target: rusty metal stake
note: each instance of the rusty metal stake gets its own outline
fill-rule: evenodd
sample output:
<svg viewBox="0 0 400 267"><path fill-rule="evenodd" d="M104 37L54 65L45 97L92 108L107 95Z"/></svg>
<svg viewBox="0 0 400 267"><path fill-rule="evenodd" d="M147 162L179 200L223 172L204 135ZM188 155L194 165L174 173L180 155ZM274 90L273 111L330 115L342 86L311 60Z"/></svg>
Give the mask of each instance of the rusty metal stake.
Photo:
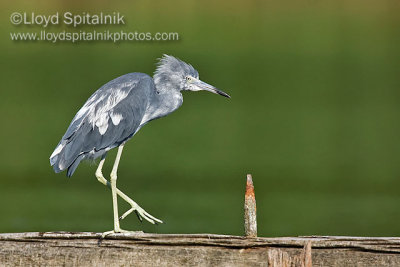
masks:
<svg viewBox="0 0 400 267"><path fill-rule="evenodd" d="M248 237L257 237L257 228L256 207L256 202L255 198L254 187L251 174L247 174L247 179L245 196L244 211L244 220L245 236Z"/></svg>

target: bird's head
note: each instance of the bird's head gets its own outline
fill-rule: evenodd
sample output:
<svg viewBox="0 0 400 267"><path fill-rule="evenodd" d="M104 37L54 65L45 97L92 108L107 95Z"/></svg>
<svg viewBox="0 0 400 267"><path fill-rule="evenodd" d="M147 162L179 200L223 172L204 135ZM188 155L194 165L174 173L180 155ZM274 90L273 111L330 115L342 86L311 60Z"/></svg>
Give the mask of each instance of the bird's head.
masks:
<svg viewBox="0 0 400 267"><path fill-rule="evenodd" d="M199 77L198 71L194 69L191 65L184 62L172 56L164 55L160 60L157 68L154 75L154 80L157 87L172 88L177 89L180 91L188 90L186 91L199 91L204 90L230 98L230 96L224 92L216 88L215 87L200 80Z"/></svg>

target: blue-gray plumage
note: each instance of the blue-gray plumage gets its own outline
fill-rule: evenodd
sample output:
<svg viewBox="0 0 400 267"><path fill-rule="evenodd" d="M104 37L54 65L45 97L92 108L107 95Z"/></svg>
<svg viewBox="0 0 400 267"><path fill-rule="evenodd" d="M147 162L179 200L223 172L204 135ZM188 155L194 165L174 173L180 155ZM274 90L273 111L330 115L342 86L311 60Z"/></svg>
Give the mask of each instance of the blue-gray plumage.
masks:
<svg viewBox="0 0 400 267"><path fill-rule="evenodd" d="M181 91L195 91L206 90L229 98L227 94L210 85L199 80L199 74L192 66L172 56L164 55L161 59L153 78L146 74L140 73L130 73L117 78L104 85L92 95L74 117L66 132L50 157L50 162L56 173L67 170L67 177L72 176L81 161L85 159L94 159L102 157L95 175L100 182L111 187L113 196L114 220L114 230L106 233L117 232L122 232L119 225L117 202L117 194L133 207L120 217L124 218L134 210L139 218L144 218L152 223L162 222L145 211L130 198L116 188L117 170L123 147L126 141L132 137L148 122L167 115L180 107L183 101ZM102 169L107 151L116 147L119 147L109 183L102 174Z"/></svg>

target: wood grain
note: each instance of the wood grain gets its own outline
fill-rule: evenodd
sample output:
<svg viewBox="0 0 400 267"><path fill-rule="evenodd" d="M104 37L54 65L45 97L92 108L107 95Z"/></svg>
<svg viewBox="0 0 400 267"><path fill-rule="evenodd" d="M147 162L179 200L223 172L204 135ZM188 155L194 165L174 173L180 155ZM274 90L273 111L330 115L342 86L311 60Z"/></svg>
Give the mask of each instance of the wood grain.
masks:
<svg viewBox="0 0 400 267"><path fill-rule="evenodd" d="M0 266L7 266L152 266L307 266L400 266L400 238L390 237L363 237L317 236L265 238L248 238L237 236L206 234L192 234L188 235L172 234L153 234L137 232L111 235L100 241L101 233L81 232L77 233L65 232L32 232L30 233L8 233L0 234Z"/></svg>

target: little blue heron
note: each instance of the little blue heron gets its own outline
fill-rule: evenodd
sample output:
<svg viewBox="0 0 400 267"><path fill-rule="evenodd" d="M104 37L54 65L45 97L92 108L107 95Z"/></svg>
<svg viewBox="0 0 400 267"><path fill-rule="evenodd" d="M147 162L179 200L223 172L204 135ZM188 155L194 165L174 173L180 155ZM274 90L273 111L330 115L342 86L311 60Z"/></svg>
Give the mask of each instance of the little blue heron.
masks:
<svg viewBox="0 0 400 267"><path fill-rule="evenodd" d="M198 72L190 65L172 56L164 55L160 60L153 78L143 73L129 73L110 81L97 90L86 102L73 119L66 132L50 157L50 163L56 173L67 170L67 176L71 177L81 161L85 159L94 159L102 157L95 174L99 182L111 188L113 204L114 230L103 234L126 232L120 228L119 220L124 218L129 214L134 211L140 220L145 219L151 223L162 223L162 221L149 214L130 198L116 187L118 165L125 143L131 138L146 124L152 120L166 116L180 107L183 102L181 91L197 91L204 90L230 98L230 96L222 91L200 80ZM118 152L110 176L110 183L105 179L102 173L102 168L108 151L118 146ZM131 208L120 217L118 215L117 195L130 204Z"/></svg>

